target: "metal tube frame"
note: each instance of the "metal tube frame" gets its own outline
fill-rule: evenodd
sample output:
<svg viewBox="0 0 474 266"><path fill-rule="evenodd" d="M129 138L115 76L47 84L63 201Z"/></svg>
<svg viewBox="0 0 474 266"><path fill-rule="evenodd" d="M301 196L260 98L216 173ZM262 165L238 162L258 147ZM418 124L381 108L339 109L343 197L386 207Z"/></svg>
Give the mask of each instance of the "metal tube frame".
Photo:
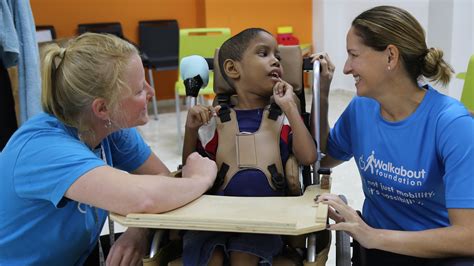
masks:
<svg viewBox="0 0 474 266"><path fill-rule="evenodd" d="M313 71L312 94L312 110L314 113L312 117L312 124L314 135L313 137L317 144L317 161L313 165L312 174L312 184L318 184L320 183L318 171L320 167L320 162L322 154L320 148L319 142L320 138L320 129L319 125L320 115L320 63L317 59L313 64ZM311 233L307 239L307 262L315 262L317 258L316 247L316 233Z"/></svg>

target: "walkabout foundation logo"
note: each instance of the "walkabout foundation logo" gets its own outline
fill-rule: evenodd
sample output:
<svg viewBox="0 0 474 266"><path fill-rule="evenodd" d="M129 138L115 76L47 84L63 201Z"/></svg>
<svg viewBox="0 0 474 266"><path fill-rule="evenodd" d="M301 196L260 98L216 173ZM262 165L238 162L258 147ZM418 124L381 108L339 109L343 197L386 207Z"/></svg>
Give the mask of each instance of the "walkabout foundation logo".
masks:
<svg viewBox="0 0 474 266"><path fill-rule="evenodd" d="M370 174L387 179L392 180L399 183L411 186L423 186L423 181L426 177L426 173L425 169L408 169L402 165L396 165L389 161L386 162L377 158L373 149L371 154L367 156L361 155L358 160L359 167L362 171L366 172L370 171Z"/></svg>

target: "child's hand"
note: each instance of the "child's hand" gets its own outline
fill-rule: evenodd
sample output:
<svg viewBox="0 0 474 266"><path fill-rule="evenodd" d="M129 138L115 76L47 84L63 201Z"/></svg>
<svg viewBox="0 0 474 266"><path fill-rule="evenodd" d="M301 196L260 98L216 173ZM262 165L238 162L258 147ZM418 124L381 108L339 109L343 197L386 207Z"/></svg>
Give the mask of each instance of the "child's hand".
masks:
<svg viewBox="0 0 474 266"><path fill-rule="evenodd" d="M288 83L285 81L280 79L280 81L275 84L273 88L273 95L275 102L284 112L293 105L296 106L293 95L294 95L293 91L293 87Z"/></svg>
<svg viewBox="0 0 474 266"><path fill-rule="evenodd" d="M197 129L210 121L212 117L216 116L216 114L220 108L219 106L215 107L209 106L196 105L191 108L188 111L186 122L186 128L193 129Z"/></svg>

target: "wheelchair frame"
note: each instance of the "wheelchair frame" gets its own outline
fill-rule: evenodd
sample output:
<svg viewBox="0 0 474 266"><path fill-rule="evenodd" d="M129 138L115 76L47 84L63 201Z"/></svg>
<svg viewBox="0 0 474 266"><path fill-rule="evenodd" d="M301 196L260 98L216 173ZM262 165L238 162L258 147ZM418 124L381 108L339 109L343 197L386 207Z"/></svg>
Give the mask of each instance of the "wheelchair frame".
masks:
<svg viewBox="0 0 474 266"><path fill-rule="evenodd" d="M315 142L319 144L320 134L319 121L320 115L319 111L320 105L320 93L319 89L320 85L319 81L320 71L319 61L315 61L313 65L310 58L303 58L303 72L313 72L312 93L312 106L315 113L312 122ZM320 174L330 174L330 169L320 169L320 160L324 155L321 151L319 145L317 145L317 151L318 159L313 165L312 172L309 166L303 167L302 172L302 184L304 189L311 185L320 185ZM336 266L345 266L350 264L349 236L343 232L336 232ZM309 264L315 263L317 258L316 249L316 232L308 234L306 249L306 262ZM150 258L152 258L156 255L164 234L164 230L157 230L153 237L150 249ZM301 103L301 113L307 126L309 125L310 114L305 109L305 94L303 90L298 96ZM214 69L213 63L213 58L206 58L210 70ZM338 245L338 243L343 243L344 245ZM338 257L344 258L339 260Z"/></svg>

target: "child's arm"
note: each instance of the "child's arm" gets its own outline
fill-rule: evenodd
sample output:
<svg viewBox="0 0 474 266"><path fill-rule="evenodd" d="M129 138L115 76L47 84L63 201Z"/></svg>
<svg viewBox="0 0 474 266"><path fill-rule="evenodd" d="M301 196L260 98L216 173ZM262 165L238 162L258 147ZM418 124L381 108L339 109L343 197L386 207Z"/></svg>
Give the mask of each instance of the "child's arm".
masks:
<svg viewBox="0 0 474 266"><path fill-rule="evenodd" d="M198 131L200 127L204 124L208 123L213 116L215 116L215 109L211 106L196 105L191 108L188 111L185 127L185 131L183 144L182 161L183 165L184 165L188 156L196 150L196 146L198 138Z"/></svg>
<svg viewBox="0 0 474 266"><path fill-rule="evenodd" d="M310 133L301 118L297 105L293 97L293 89L291 85L282 80L274 85L274 97L275 101L285 114L291 126L293 134L292 150L298 162L305 165L309 165L315 162L317 158L315 143Z"/></svg>

